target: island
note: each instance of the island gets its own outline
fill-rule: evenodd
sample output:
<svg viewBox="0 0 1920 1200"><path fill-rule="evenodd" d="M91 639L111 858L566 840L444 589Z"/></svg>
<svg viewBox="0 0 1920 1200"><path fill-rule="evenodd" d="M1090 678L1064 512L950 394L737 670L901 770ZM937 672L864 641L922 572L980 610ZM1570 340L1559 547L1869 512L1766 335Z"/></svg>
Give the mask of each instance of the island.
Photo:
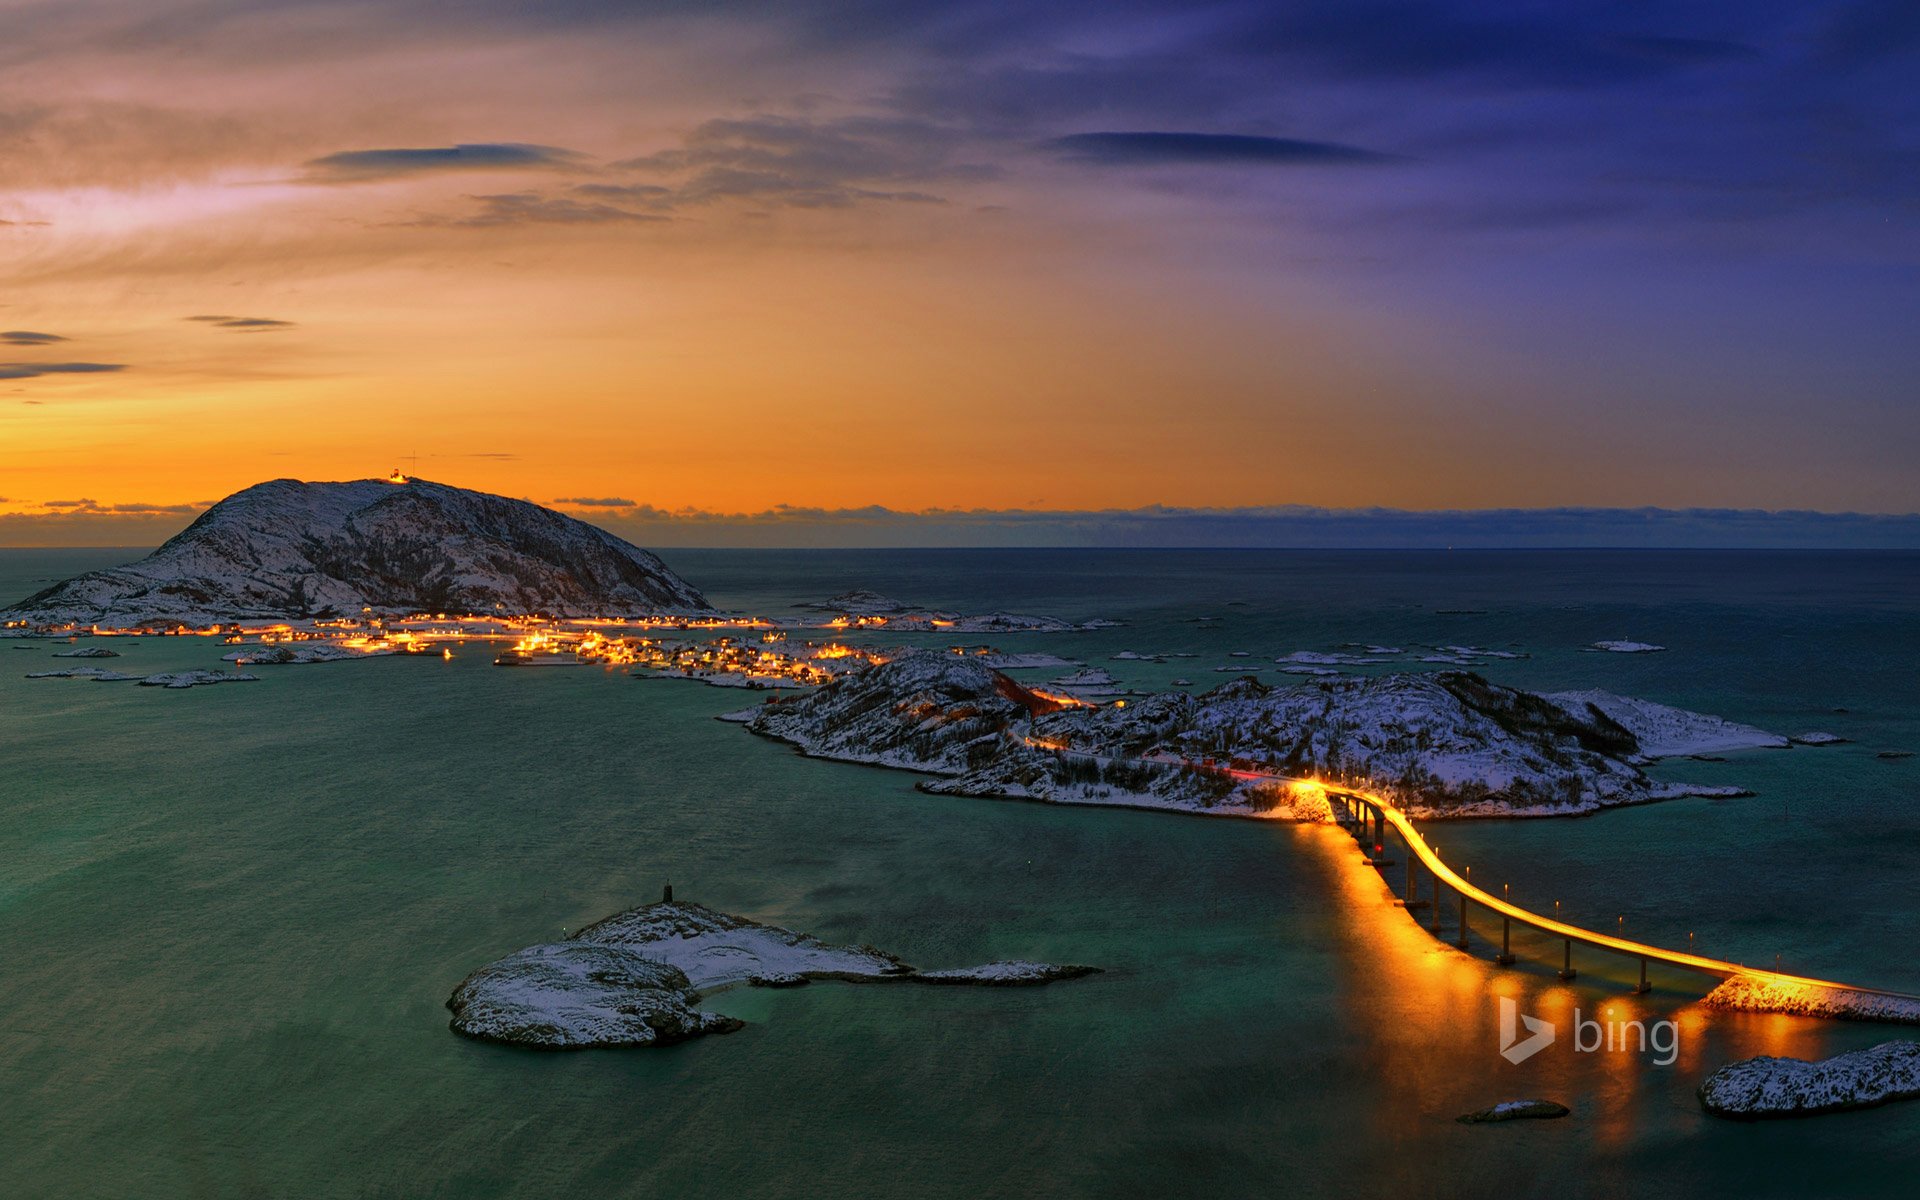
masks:
<svg viewBox="0 0 1920 1200"><path fill-rule="evenodd" d="M907 769L936 777L920 785L925 792L1168 809L1223 815L1324 820L1326 803L1316 790L1291 787L1287 781L1313 778L1364 780L1417 817L1558 816L1690 795L1745 795L1738 787L1657 782L1642 769L1658 759L1712 750L1786 747L1786 738L1720 718L1597 691L1540 695L1497 685L1470 671L1394 674L1270 687L1252 678L1236 679L1201 695L1173 692L1095 703L1088 688L1024 686L973 656L909 649L802 695L769 700L744 724L757 734L787 742L809 756Z"/></svg>
<svg viewBox="0 0 1920 1200"><path fill-rule="evenodd" d="M443 613L574 616L712 611L704 597L655 556L597 527L531 502L415 479L398 477L340 482L267 481L227 496L148 556L134 563L67 579L0 612L0 620L13 627L117 628L176 625L194 628L237 621Z"/></svg>
<svg viewBox="0 0 1920 1200"><path fill-rule="evenodd" d="M475 1039L546 1049L664 1045L743 1027L739 1019L698 1009L700 1000L734 986L795 987L817 980L987 986L1037 986L1099 973L1092 966L1009 960L962 968L922 972L874 946L838 946L804 934L673 898L670 886L662 900L605 918L558 942L533 945L478 969L459 984L447 1001L453 1031Z"/></svg>
<svg viewBox="0 0 1920 1200"><path fill-rule="evenodd" d="M1698 1088L1697 1095L1704 1110L1712 1115L1742 1120L1803 1116L1875 1106L1920 1095L1920 1043L1898 1040L1812 1062L1784 1057L1758 1056L1716 1069Z"/></svg>

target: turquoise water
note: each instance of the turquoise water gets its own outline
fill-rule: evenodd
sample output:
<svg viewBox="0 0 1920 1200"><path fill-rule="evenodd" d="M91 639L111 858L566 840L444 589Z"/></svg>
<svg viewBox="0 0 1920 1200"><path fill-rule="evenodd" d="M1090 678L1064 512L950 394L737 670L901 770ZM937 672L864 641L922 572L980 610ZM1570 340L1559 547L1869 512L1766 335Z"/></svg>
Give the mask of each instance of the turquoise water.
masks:
<svg viewBox="0 0 1920 1200"><path fill-rule="evenodd" d="M1625 994L1626 966L1593 961L1570 989L1533 961L1512 972L1435 945L1330 830L921 795L909 775L806 760L709 718L743 703L740 693L589 670L493 671L484 653L264 670L262 683L176 692L20 676L55 664L45 644L0 653L0 1061L0 1192L25 1196L1066 1195L1906 1194L1920 1150L1920 1104L1758 1127L1702 1117L1691 1090L1718 1063L1752 1053L1828 1054L1899 1036L1899 1029L1701 1012L1696 981L1658 976L1651 997ZM1006 649L1053 649L1150 685L1343 642L1513 644L1534 657L1488 667L1493 679L1528 686L1602 686L1795 732L1825 728L1855 743L1668 765L1667 775L1752 786L1754 799L1676 802L1571 821L1458 823L1433 833L1450 858L1589 922L1746 961L1920 991L1918 760L1879 760L1878 750L1920 748L1915 708L1920 557L1893 555L708 552L668 556L718 603L767 611L858 585L966 611L992 607L1128 621L1120 630L993 639ZM747 1029L666 1050L550 1055L475 1044L446 1031L445 994L490 958L655 896L668 877L682 896L942 967L1012 955L1101 964L1107 975L1036 991L834 986L716 997ZM1573 1007L1682 1022L1676 1064L1554 1048L1515 1067L1495 1053L1493 995L1559 1019ZM124 553L0 551L0 593L10 597ZM1537 1094L1574 1106L1566 1121L1465 1128L1451 1118L1501 1099ZM219 649L199 639L145 639L108 666L141 671L215 665ZM1577 647L1610 636L1667 644L1659 656L1585 655ZM1195 652L1164 666L1106 662L1119 649Z"/></svg>

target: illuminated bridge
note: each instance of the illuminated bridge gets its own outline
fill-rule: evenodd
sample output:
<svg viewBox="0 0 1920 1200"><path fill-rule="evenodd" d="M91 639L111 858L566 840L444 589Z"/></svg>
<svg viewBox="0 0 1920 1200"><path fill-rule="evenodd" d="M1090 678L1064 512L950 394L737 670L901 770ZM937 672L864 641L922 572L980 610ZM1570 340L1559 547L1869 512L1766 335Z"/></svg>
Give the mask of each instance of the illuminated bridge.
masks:
<svg viewBox="0 0 1920 1200"><path fill-rule="evenodd" d="M1468 948L1468 904L1476 904L1502 918L1501 951L1495 961L1512 964L1512 928L1516 924L1543 932L1564 942L1562 979L1574 978L1573 949L1575 943L1638 960L1640 968L1638 991L1648 991L1647 964L1654 961L1721 979L1740 976L1783 996L1830 991L1920 1005L1920 996L1752 968L1745 965L1663 948L1576 926L1525 909L1470 883L1470 868L1461 874L1446 864L1415 828L1411 820L1388 799L1344 784L1261 775L1297 787L1323 791L1337 821L1359 840L1370 864L1384 868L1388 826L1398 833L1408 850L1403 895L1396 902L1410 909L1431 908L1431 930L1437 937L1441 931L1444 889L1449 889L1458 906L1458 948ZM1429 877L1430 898L1419 896L1421 866ZM1233 772L1253 778L1255 773Z"/></svg>
<svg viewBox="0 0 1920 1200"><path fill-rule="evenodd" d="M1736 977L1764 989L1769 1001L1762 1011L1803 1011L1811 1015L1854 1017L1920 1023L1920 995L1789 974L1664 948L1580 927L1522 908L1469 882L1470 868L1457 872L1445 863L1393 801L1348 783L1241 769L1226 769L1226 773L1245 781L1261 780L1323 794L1335 820L1361 843L1368 865L1385 869L1386 830L1391 825L1408 848L1403 895L1395 901L1410 911L1430 907L1432 934L1440 937L1443 920L1443 889L1450 889L1458 910L1456 947L1467 950L1469 904L1477 904L1502 918L1501 949L1495 960L1504 966L1513 963L1512 930L1516 923L1559 939L1563 944L1562 979L1574 979L1573 948L1576 943L1639 961L1639 993L1650 990L1646 967L1653 961L1723 980ZM1073 750L1061 744L1025 737L1025 745L1105 764L1117 759ZM1176 765L1222 771L1222 767L1166 756L1127 760L1142 764ZM1417 864L1427 870L1431 898L1422 898ZM1821 1004L1790 1007L1795 1001L1823 1000Z"/></svg>

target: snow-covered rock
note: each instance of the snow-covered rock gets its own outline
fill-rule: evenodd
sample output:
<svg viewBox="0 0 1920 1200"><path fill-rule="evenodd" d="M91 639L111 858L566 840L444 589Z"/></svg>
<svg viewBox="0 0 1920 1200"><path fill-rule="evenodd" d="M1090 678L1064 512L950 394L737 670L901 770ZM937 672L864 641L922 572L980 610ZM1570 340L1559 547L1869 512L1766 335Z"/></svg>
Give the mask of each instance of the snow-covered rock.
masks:
<svg viewBox="0 0 1920 1200"><path fill-rule="evenodd" d="M1667 649L1663 646L1644 642L1625 640L1605 640L1592 643L1587 649L1600 652L1623 653L1647 653L1662 652Z"/></svg>
<svg viewBox="0 0 1920 1200"><path fill-rule="evenodd" d="M1630 731L1639 743L1640 754L1650 759L1758 748L1785 748L1789 743L1787 738L1747 725L1648 701L1594 689L1544 694L1545 698L1578 715L1591 709Z"/></svg>
<svg viewBox="0 0 1920 1200"><path fill-rule="evenodd" d="M102 647L94 646L59 652L55 652L51 657L62 658L106 658L119 657L118 652Z"/></svg>
<svg viewBox="0 0 1920 1200"><path fill-rule="evenodd" d="M1445 645L1437 648L1443 652L1471 658L1490 658L1508 660L1519 660L1529 658L1528 654L1515 651L1460 645Z"/></svg>
<svg viewBox="0 0 1920 1200"><path fill-rule="evenodd" d="M894 957L872 948L831 945L811 935L765 925L688 902L669 902L642 906L610 917L576 932L574 940L629 949L684 972L693 989L703 991L750 980L757 976L796 975L803 977L870 980L910 973L912 969Z"/></svg>
<svg viewBox="0 0 1920 1200"><path fill-rule="evenodd" d="M987 654L978 656L985 665L997 670L1037 669L1043 668L1050 669L1069 667L1076 665L1074 661L1052 654L1041 652L1006 652L994 651Z"/></svg>
<svg viewBox="0 0 1920 1200"><path fill-rule="evenodd" d="M922 974L889 953L867 946L844 946L683 901L667 900L625 911L584 928L565 941L531 946L483 967L463 980L447 1001L453 1031L475 1038L546 1048L658 1045L741 1028L740 1020L697 1009L701 997L739 984L783 989L822 979L874 982L900 981L989 986L1037 985L1097 973L1097 968L1016 960Z"/></svg>
<svg viewBox="0 0 1920 1200"><path fill-rule="evenodd" d="M32 679L64 678L71 679L86 679L98 681L133 681L141 677L93 667L81 667L61 670L28 673L25 678Z"/></svg>
<svg viewBox="0 0 1920 1200"><path fill-rule="evenodd" d="M1391 657L1385 657L1371 652L1359 655L1342 652L1326 652L1302 650L1293 652L1274 661L1278 663L1310 667L1328 667L1346 665L1377 665L1392 661Z"/></svg>
<svg viewBox="0 0 1920 1200"><path fill-rule="evenodd" d="M1113 696L1123 693L1116 680L1105 668L1090 667L1053 679L1046 684L1047 688L1080 698L1092 698Z"/></svg>
<svg viewBox="0 0 1920 1200"><path fill-rule="evenodd" d="M139 686L181 689L225 683L258 681L258 677L250 674L202 670L153 674L138 679Z"/></svg>
<svg viewBox="0 0 1920 1200"><path fill-rule="evenodd" d="M547 1048L658 1045L739 1029L743 1021L693 1008L688 978L677 968L634 951L613 946L569 941L531 946L477 970L458 985L448 1001L453 1031L478 1039Z"/></svg>
<svg viewBox="0 0 1920 1200"><path fill-rule="evenodd" d="M1774 980L1759 976L1733 975L1721 983L1701 1001L1705 1007L1731 1011L1778 1013L1803 1016L1920 1025L1920 999L1881 992Z"/></svg>
<svg viewBox="0 0 1920 1200"><path fill-rule="evenodd" d="M1455 1118L1458 1122L1467 1124L1494 1123L1520 1119L1555 1119L1567 1116L1570 1111L1568 1107L1553 1101L1535 1099L1506 1101Z"/></svg>
<svg viewBox="0 0 1920 1200"><path fill-rule="evenodd" d="M1805 746L1814 747L1835 745L1848 743L1850 739L1829 732L1811 731L1792 736L1790 740L1794 743Z"/></svg>
<svg viewBox="0 0 1920 1200"><path fill-rule="evenodd" d="M359 648L326 642L305 642L307 643L256 646L224 654L221 659L243 665L288 665L341 661L393 655L395 651L389 647Z"/></svg>
<svg viewBox="0 0 1920 1200"><path fill-rule="evenodd" d="M1896 1100L1920 1096L1920 1042L1895 1041L1813 1062L1783 1057L1759 1056L1719 1068L1700 1085L1697 1095L1703 1108L1711 1114L1739 1119L1785 1117L1870 1107Z"/></svg>
<svg viewBox="0 0 1920 1200"><path fill-rule="evenodd" d="M591 525L532 503L418 480L396 485L382 480L318 483L282 479L255 485L222 500L140 562L70 578L3 611L8 617L45 625L77 624L122 627L175 622L199 626L236 620L358 615L367 607L382 613L546 613L565 616L620 615L708 609L704 598L653 555Z"/></svg>
<svg viewBox="0 0 1920 1200"><path fill-rule="evenodd" d="M1099 968L1073 964L1051 964L1020 960L1005 960L974 967L920 972L913 977L918 982L933 984L969 984L987 986L1037 986L1052 982L1079 978L1099 972Z"/></svg>

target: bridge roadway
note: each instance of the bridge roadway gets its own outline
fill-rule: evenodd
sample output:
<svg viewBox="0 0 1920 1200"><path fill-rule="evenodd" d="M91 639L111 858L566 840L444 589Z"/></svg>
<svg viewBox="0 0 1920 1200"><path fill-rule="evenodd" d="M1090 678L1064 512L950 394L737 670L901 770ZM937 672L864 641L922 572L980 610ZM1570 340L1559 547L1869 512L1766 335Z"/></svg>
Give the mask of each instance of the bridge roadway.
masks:
<svg viewBox="0 0 1920 1200"><path fill-rule="evenodd" d="M1647 962L1656 962L1723 979L1738 975L1782 990L1825 989L1920 1002L1920 996L1767 970L1652 945L1574 925L1536 913L1482 889L1446 863L1417 830L1411 819L1387 798L1345 784L1236 771L1235 776L1267 778L1290 785L1321 789L1325 794L1344 824L1369 835L1371 861L1384 849L1383 825L1391 825L1413 855L1427 868L1433 878L1436 932L1440 884L1452 889L1460 902L1461 942L1465 941L1467 903L1473 902L1503 918L1501 963L1511 963L1511 926L1516 923L1562 939L1567 949L1563 977L1572 978L1572 946L1577 943L1639 960L1641 968L1640 990L1647 990ZM1402 902L1417 901L1412 892L1416 885L1411 860L1408 865L1408 894Z"/></svg>

